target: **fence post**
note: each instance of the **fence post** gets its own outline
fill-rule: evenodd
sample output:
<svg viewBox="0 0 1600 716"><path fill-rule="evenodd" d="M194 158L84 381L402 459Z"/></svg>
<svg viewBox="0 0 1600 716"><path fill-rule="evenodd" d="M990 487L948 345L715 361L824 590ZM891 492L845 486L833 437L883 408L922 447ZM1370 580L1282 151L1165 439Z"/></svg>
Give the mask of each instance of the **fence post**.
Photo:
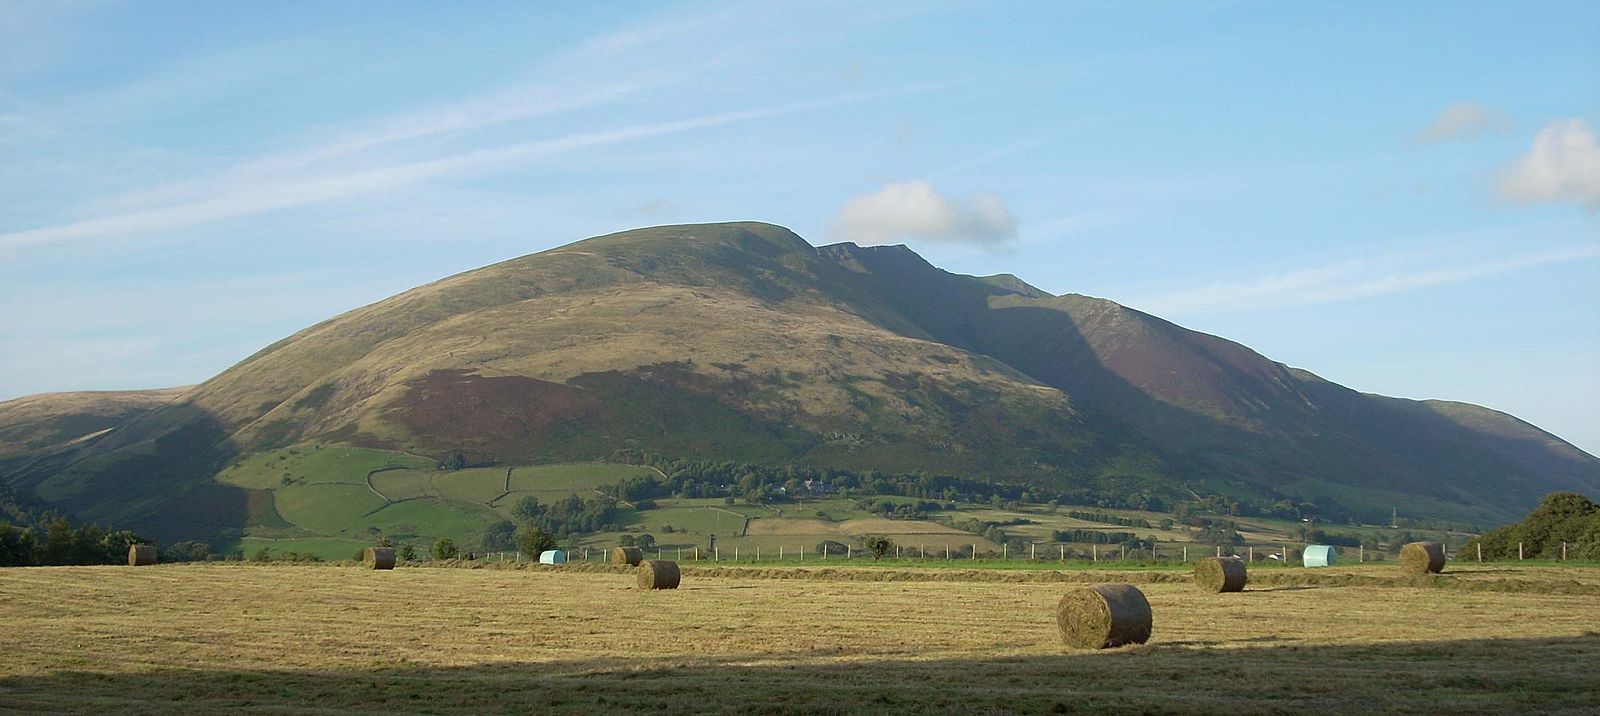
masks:
<svg viewBox="0 0 1600 716"><path fill-rule="evenodd" d="M784 548L781 544L780 547L780 557L779 555L780 562L783 561L784 557Z"/></svg>
<svg viewBox="0 0 1600 716"><path fill-rule="evenodd" d="M1248 547L1248 552L1249 562L1253 565L1254 558L1253 555L1253 545Z"/></svg>
<svg viewBox="0 0 1600 716"><path fill-rule="evenodd" d="M1187 563L1187 545L1183 545L1182 558L1184 563Z"/></svg>
<svg viewBox="0 0 1600 716"><path fill-rule="evenodd" d="M1065 546L1063 542L1060 546L1060 561L1065 562Z"/></svg>
<svg viewBox="0 0 1600 716"><path fill-rule="evenodd" d="M1364 563L1364 545L1358 545L1358 562Z"/></svg>
<svg viewBox="0 0 1600 716"><path fill-rule="evenodd" d="M898 543L895 545L896 551L896 560L901 560L901 547Z"/></svg>
<svg viewBox="0 0 1600 716"><path fill-rule="evenodd" d="M1220 545L1215 546L1216 553L1216 557L1220 558L1221 556L1221 549Z"/></svg>
<svg viewBox="0 0 1600 716"><path fill-rule="evenodd" d="M1523 543L1519 542L1518 548L1519 560L1520 561L1524 559L1524 550Z"/></svg>
<svg viewBox="0 0 1600 716"><path fill-rule="evenodd" d="M1120 552L1119 561L1126 562L1126 544L1122 544L1124 545L1120 545Z"/></svg>
<svg viewBox="0 0 1600 716"><path fill-rule="evenodd" d="M1566 541L1562 541L1562 561L1567 561L1567 545Z"/></svg>
<svg viewBox="0 0 1600 716"><path fill-rule="evenodd" d="M977 550L975 542L972 546L972 559L975 560L977 559Z"/></svg>
<svg viewBox="0 0 1600 716"><path fill-rule="evenodd" d="M1036 543L1030 543L1030 561L1036 561Z"/></svg>
<svg viewBox="0 0 1600 716"><path fill-rule="evenodd" d="M1092 562L1098 562L1098 557L1097 544L1091 543Z"/></svg>
<svg viewBox="0 0 1600 716"><path fill-rule="evenodd" d="M1008 561L1009 557L1009 544L1007 543L1002 544L1003 550L1003 561Z"/></svg>
<svg viewBox="0 0 1600 716"><path fill-rule="evenodd" d="M945 557L947 561L951 558L950 553L949 545L947 542L945 545Z"/></svg>

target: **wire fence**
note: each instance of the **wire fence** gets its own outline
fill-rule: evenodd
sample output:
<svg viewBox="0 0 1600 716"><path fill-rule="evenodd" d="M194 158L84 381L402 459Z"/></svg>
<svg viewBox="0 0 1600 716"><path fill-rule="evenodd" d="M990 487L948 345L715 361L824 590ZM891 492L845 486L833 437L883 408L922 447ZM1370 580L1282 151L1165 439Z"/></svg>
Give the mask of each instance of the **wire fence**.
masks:
<svg viewBox="0 0 1600 716"><path fill-rule="evenodd" d="M1235 557L1253 563L1293 565L1301 564L1304 545L1248 545L1232 548L1182 543L1133 548L1122 545L1089 545L1058 543L1030 543L1014 550L1009 544L996 549L983 549L978 542L952 542L896 544L876 555L872 550L833 542L827 545L791 545L744 547L657 546L642 549L646 557L684 562L795 564L894 560L904 562L989 562L1145 564L1185 564L1209 557ZM1450 561L1502 562L1509 561L1568 561L1570 543L1560 542L1558 556L1535 558L1519 542L1516 560L1485 558L1481 545L1464 555L1446 550ZM457 558L498 562L538 562L540 557L515 551L463 552ZM1359 563L1390 561L1395 557L1392 552L1358 547L1339 548L1339 559ZM610 559L608 548L581 547L573 550L560 550L562 562L607 563ZM433 561L433 556L419 553L417 561Z"/></svg>

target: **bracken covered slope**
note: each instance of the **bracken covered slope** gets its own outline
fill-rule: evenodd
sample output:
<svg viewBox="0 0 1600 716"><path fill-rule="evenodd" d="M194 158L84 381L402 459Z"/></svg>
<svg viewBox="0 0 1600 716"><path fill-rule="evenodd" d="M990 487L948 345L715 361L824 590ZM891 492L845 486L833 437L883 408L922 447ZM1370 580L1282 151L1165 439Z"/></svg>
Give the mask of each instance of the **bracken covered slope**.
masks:
<svg viewBox="0 0 1600 716"><path fill-rule="evenodd" d="M461 449L475 460L534 461L662 456L958 474L1054 487L1330 501L1370 513L1406 512L1471 521L1492 521L1518 514L1553 489L1600 493L1600 460L1501 412L1453 403L1407 401L1362 394L1267 359L1242 346L1097 298L1049 295L1010 275L977 278L940 271L904 247L812 246L784 228L757 223L655 227L599 237L454 276L325 321L269 346L168 405L140 415L117 429L7 470L7 479L81 514L168 533L222 529L248 518L250 495L209 478L241 454L312 439L435 454Z"/></svg>

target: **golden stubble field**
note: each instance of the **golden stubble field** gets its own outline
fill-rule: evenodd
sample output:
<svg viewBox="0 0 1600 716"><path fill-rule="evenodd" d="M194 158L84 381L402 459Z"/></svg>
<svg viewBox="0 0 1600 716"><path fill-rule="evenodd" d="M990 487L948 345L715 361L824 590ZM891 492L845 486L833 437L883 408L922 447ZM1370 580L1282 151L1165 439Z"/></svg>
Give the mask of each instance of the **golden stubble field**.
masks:
<svg viewBox="0 0 1600 716"><path fill-rule="evenodd" d="M1511 592L1400 586L1295 584L1289 569L1245 594L1206 595L1186 583L1133 573L1155 610L1155 634L1147 646L1083 653L1060 645L1053 605L1069 584L1038 581L1051 575L1016 575L1020 581L863 581L846 569L799 579L775 579L776 570L694 572L677 591L640 592L629 575L573 571L421 568L374 572L348 566L211 565L0 569L0 710L19 712L182 713L397 713L693 712L700 713L1272 713L1307 712L1591 713L1600 703L1600 614L1594 570L1526 568L1477 574L1482 579L1516 578ZM1541 579L1576 594L1541 594Z"/></svg>

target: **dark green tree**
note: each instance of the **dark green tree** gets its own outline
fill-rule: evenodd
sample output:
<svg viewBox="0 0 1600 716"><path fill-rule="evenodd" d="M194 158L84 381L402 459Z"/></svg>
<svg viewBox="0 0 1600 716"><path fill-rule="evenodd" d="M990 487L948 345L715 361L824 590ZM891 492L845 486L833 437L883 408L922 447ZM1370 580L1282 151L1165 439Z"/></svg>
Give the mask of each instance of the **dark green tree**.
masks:
<svg viewBox="0 0 1600 716"><path fill-rule="evenodd" d="M544 551L556 549L557 541L554 537L534 527L524 527L517 536L517 543L520 550L525 554L529 555L530 559L537 559Z"/></svg>

